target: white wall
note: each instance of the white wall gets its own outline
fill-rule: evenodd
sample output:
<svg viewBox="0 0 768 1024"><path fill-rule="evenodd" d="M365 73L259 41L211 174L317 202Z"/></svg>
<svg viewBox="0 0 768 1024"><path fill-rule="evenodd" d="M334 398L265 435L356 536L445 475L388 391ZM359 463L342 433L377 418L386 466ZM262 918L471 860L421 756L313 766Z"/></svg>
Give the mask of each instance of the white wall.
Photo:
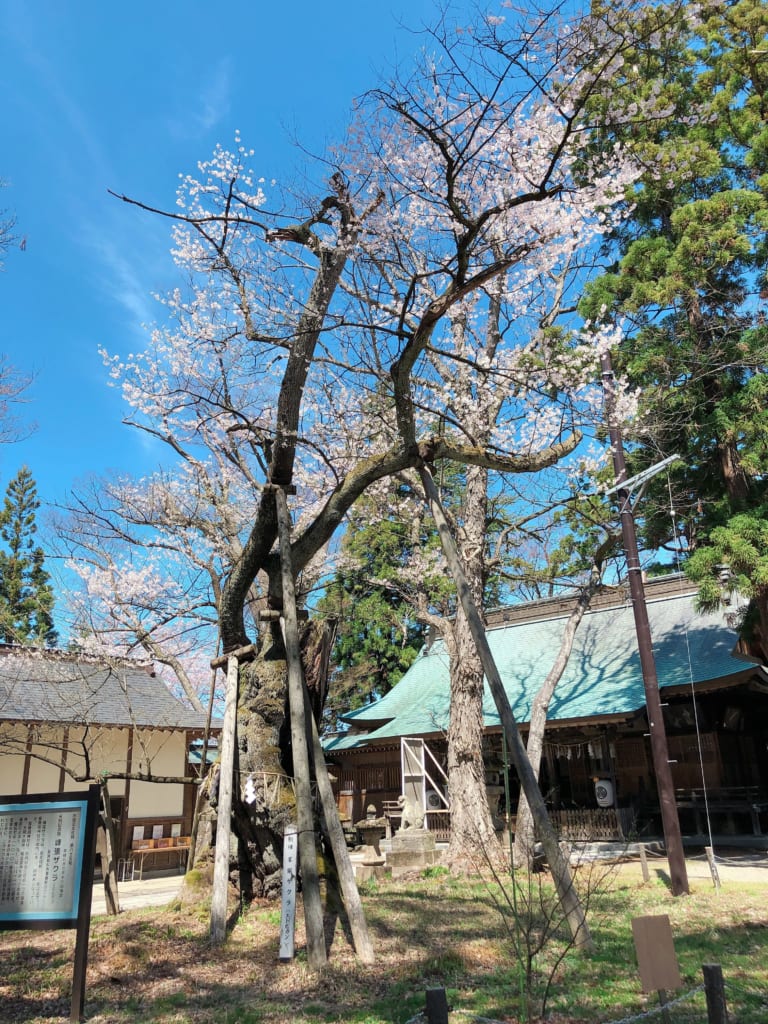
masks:
<svg viewBox="0 0 768 1024"><path fill-rule="evenodd" d="M70 726L66 751L66 766L79 774L85 773L87 750L92 782L103 772L125 772L127 768L129 732L127 728L105 728ZM186 733L143 729L134 729L132 770L160 776L184 777L186 768ZM64 727L42 725L35 728L27 791L31 794L59 791L60 771L64 748ZM183 784L145 782L131 780L128 814L131 818L178 818L183 814L184 799ZM21 795L28 726L0 721L0 793L4 795ZM119 796L125 794L126 782L122 779L110 779L109 785L110 796ZM81 790L88 782L76 781L65 771L63 791Z"/></svg>
<svg viewBox="0 0 768 1024"><path fill-rule="evenodd" d="M185 775L186 759L186 735L182 732L166 732L136 729L134 734L133 757L134 771L150 772L154 775L181 776ZM156 817L179 817L183 812L183 786L179 784L131 781L128 814L129 818Z"/></svg>

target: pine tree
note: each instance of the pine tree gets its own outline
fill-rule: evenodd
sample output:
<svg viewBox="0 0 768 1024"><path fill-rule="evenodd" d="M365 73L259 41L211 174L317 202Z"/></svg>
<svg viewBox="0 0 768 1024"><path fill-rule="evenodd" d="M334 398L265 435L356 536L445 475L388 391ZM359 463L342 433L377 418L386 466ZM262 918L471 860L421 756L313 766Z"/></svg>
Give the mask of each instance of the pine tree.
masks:
<svg viewBox="0 0 768 1024"><path fill-rule="evenodd" d="M0 513L0 535L7 548L0 552L0 638L2 642L52 646L56 643L57 635L53 622L54 595L44 563L45 557L41 546L35 546L36 514L40 504L34 480L29 469L24 465L8 486L3 507Z"/></svg>

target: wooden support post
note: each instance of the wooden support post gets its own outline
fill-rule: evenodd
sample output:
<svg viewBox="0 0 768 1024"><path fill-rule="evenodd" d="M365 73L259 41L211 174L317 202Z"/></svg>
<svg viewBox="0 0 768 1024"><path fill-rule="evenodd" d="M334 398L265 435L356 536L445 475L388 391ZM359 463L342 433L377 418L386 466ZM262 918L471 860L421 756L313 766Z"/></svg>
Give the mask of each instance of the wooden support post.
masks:
<svg viewBox="0 0 768 1024"><path fill-rule="evenodd" d="M509 751L534 819L575 947L591 949L593 945L584 910L575 888L570 870L560 851L556 834L550 822L545 802L525 749L512 709L488 643L485 631L462 569L456 545L440 502L438 492L427 466L421 466L420 476L435 524L438 529L443 550L478 651L491 692L502 723Z"/></svg>
<svg viewBox="0 0 768 1024"><path fill-rule="evenodd" d="M224 721L222 726L216 838L210 924L211 941L215 944L223 943L226 936L227 904L228 893L233 776L236 735L236 711L237 707L239 663L236 654L228 656Z"/></svg>
<svg viewBox="0 0 768 1024"><path fill-rule="evenodd" d="M707 1018L708 1024L728 1024L728 1017L722 968L719 964L704 964L702 968L704 979L707 1008Z"/></svg>
<svg viewBox="0 0 768 1024"><path fill-rule="evenodd" d="M667 1006L668 1000L666 990L662 989L657 990L658 998L661 1009L661 1017L664 1024L671 1024L671 1020L668 1007Z"/></svg>
<svg viewBox="0 0 768 1024"><path fill-rule="evenodd" d="M70 1024L79 1024L85 1019L84 1006L89 944L96 843L98 824L100 793L98 784L91 784L88 789L82 863L79 867L80 875L80 886L73 967L73 977L70 1010Z"/></svg>
<svg viewBox="0 0 768 1024"><path fill-rule="evenodd" d="M433 988L426 990L426 1011L428 1024L448 1024L448 1005L446 992L444 988Z"/></svg>
<svg viewBox="0 0 768 1024"><path fill-rule="evenodd" d="M282 582L286 655L288 667L288 683L294 780L296 797L299 853L307 943L308 963L311 969L320 969L327 961L319 881L310 778L310 764L307 734L308 726L305 717L304 684L301 663L294 585L290 547L290 522L286 497L283 489L277 488L275 493L278 527Z"/></svg>
<svg viewBox="0 0 768 1024"><path fill-rule="evenodd" d="M639 847L640 856L643 879L646 883L650 881L650 874L648 866L647 856L645 844L641 843Z"/></svg>
<svg viewBox="0 0 768 1024"><path fill-rule="evenodd" d="M705 849L706 856L709 866L712 879L715 888L719 890L721 886L719 874L713 848L708 845Z"/></svg>
<svg viewBox="0 0 768 1024"><path fill-rule="evenodd" d="M305 715L311 723L315 774L327 831L338 873L342 897L349 921L356 953L363 963L373 963L375 958L346 841L332 789L316 724L311 709L307 690L304 684Z"/></svg>

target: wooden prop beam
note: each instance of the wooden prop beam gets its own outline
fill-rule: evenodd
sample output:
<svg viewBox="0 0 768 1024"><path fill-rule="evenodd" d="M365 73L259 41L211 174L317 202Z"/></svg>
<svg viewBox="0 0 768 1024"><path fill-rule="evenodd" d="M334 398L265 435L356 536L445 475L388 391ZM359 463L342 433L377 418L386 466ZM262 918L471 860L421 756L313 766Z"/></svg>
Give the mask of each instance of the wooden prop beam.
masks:
<svg viewBox="0 0 768 1024"><path fill-rule="evenodd" d="M221 739L218 807L210 924L210 936L213 944L222 944L226 936L227 904L228 893L232 800L235 744L236 740L236 715L238 692L238 658L236 651L228 656L225 708Z"/></svg>
<svg viewBox="0 0 768 1024"><path fill-rule="evenodd" d="M556 834L550 822L543 796L529 760L515 718L487 640L485 629L473 599L462 568L457 547L440 501L438 492L429 469L422 465L419 472L433 519L437 527L448 566L455 582L459 599L471 630L495 704L500 716L509 751L537 827L540 838L575 946L592 949L593 945L585 914L574 885L569 865L561 853Z"/></svg>
<svg viewBox="0 0 768 1024"><path fill-rule="evenodd" d="M255 656L257 649L256 644L248 644L215 658L211 660L210 667L214 669L228 667L230 658L234 658L239 662L251 660Z"/></svg>
<svg viewBox="0 0 768 1024"><path fill-rule="evenodd" d="M341 823L315 720L310 706L308 690L304 684L304 714L311 724L315 774L327 831L338 873L341 892L348 918L355 950L361 961L369 964L374 962L375 956L354 874L344 833Z"/></svg>
<svg viewBox="0 0 768 1024"><path fill-rule="evenodd" d="M322 968L327 961L319 881L310 778L309 748L307 735L308 729L304 711L304 684L301 665L295 594L290 547L290 521L285 492L279 487L275 491L278 526L282 581L285 643L288 668L288 683L293 763L297 811L299 859L302 878L304 915L307 937L308 965L313 969Z"/></svg>

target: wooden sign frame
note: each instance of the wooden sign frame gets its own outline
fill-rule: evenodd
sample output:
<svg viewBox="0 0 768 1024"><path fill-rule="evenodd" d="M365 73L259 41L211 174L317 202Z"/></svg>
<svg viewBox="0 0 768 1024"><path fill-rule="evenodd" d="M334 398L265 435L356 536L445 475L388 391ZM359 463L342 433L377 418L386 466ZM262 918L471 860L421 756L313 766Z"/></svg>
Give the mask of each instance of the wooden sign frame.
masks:
<svg viewBox="0 0 768 1024"><path fill-rule="evenodd" d="M85 984L101 787L94 783L84 792L0 796L0 861L4 865L0 887L0 930L23 929L29 930L76 929L76 936L70 1021L77 1022L83 1020Z"/></svg>

